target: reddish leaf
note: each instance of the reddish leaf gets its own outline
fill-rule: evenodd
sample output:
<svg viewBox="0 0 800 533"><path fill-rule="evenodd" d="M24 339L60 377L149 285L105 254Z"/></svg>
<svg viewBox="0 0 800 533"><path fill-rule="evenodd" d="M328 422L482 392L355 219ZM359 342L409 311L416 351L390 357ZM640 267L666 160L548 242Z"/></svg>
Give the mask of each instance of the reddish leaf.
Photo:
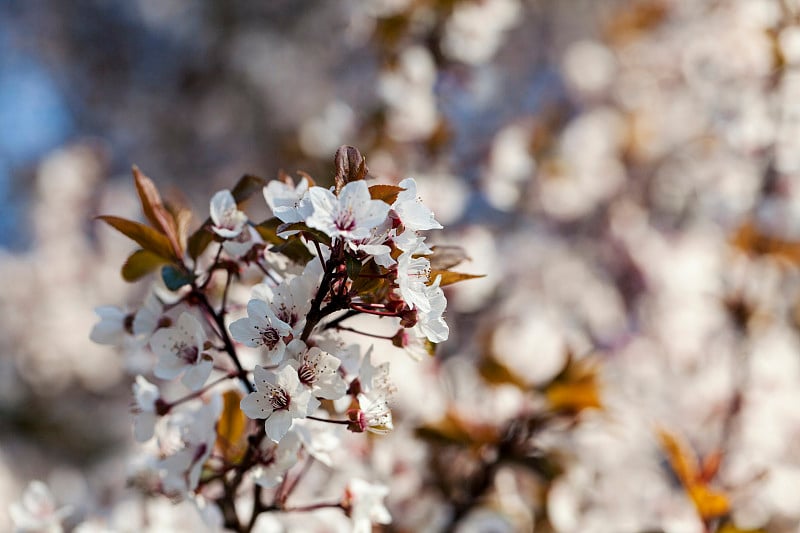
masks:
<svg viewBox="0 0 800 533"><path fill-rule="evenodd" d="M369 187L370 195L373 200L381 200L390 205L392 205L396 200L399 193L405 190L404 188L394 185L378 184Z"/></svg>
<svg viewBox="0 0 800 533"><path fill-rule="evenodd" d="M217 423L217 437L216 446L226 463L237 464L242 458L247 449L247 441L246 434L248 419L240 408L242 396L238 391L228 390L223 393L223 411Z"/></svg>
<svg viewBox="0 0 800 533"><path fill-rule="evenodd" d="M208 228L212 221L208 218L201 227L196 230L193 234L188 237L187 248L189 255L192 259L197 259L214 239L214 233Z"/></svg>
<svg viewBox="0 0 800 533"><path fill-rule="evenodd" d="M153 182L138 169L135 165L133 171L135 184L142 206L145 216L155 228L165 235L176 257L181 257L183 253L177 224L171 213L167 210L162 201L159 193Z"/></svg>
<svg viewBox="0 0 800 533"><path fill-rule="evenodd" d="M165 235L150 227L140 223L113 216L105 215L96 217L96 218L105 222L139 244L142 248L151 252L169 261L173 261L176 257L173 249L169 241Z"/></svg>
<svg viewBox="0 0 800 533"><path fill-rule="evenodd" d="M441 280L440 285L441 287L462 281L485 277L485 275L481 275L462 273L454 272L446 270L436 270L432 269L430 273L430 283L434 282L437 276L441 276Z"/></svg>
<svg viewBox="0 0 800 533"><path fill-rule="evenodd" d="M231 191L233 197L237 204L242 203L254 194L261 191L268 181L265 179L254 175L246 174L240 179Z"/></svg>
<svg viewBox="0 0 800 533"><path fill-rule="evenodd" d="M431 269L436 270L447 270L456 266L461 263L470 259L462 247L453 245L437 245L431 247L433 253L426 256L430 261Z"/></svg>
<svg viewBox="0 0 800 533"><path fill-rule="evenodd" d="M123 279L128 282L134 282L155 270L166 262L165 258L159 256L147 250L141 249L131 254L122 266L121 273Z"/></svg>

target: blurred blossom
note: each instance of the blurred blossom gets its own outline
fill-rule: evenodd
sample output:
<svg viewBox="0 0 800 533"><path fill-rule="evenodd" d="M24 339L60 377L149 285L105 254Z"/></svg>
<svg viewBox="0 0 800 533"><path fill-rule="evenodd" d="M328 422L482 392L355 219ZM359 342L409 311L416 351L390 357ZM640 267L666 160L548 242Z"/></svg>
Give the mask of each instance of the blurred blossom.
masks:
<svg viewBox="0 0 800 533"><path fill-rule="evenodd" d="M520 124L515 124L505 128L496 135L493 142L489 165L485 177L485 190L488 200L494 207L507 211L513 210L522 192L523 188L533 174L536 164L530 152L531 139L529 130Z"/></svg>
<svg viewBox="0 0 800 533"><path fill-rule="evenodd" d="M503 41L503 33L513 25L518 19L521 7L517 0L485 0L478 2L469 0L457 4L452 15L448 20L445 29L442 45L443 51L452 58L471 64L483 63L493 56Z"/></svg>
<svg viewBox="0 0 800 533"><path fill-rule="evenodd" d="M394 69L384 72L379 80L378 89L381 97L388 107L388 129L391 136L399 141L411 141L426 137L432 133L438 122L438 116L433 89L436 78L436 69L430 53L422 46L407 48L402 52Z"/></svg>
<svg viewBox="0 0 800 533"><path fill-rule="evenodd" d="M563 68L566 81L577 90L589 96L596 95L603 92L612 84L616 69L616 61L611 51L601 43L593 41L583 40L571 44L567 50L563 60Z"/></svg>
<svg viewBox="0 0 800 533"><path fill-rule="evenodd" d="M162 318L174 325L181 313L161 281L146 295L119 281L119 266L135 245L90 221L99 212L142 220L132 186L112 178L135 162L185 194L183 201L207 217L209 197L249 172L267 177L304 168L323 188L332 184L326 163L339 144L357 144L367 156L371 175L390 185L414 177L418 194L446 230L426 245L462 245L468 258L453 270L487 277L444 287L450 339L418 362L387 341L346 332L346 345L324 339L317 348L341 355L340 371L353 374L370 353L363 387L381 390L378 415L391 408L394 433L359 439L343 430L322 438L318 420L294 422L302 457L315 458L289 502L338 501L353 476L367 480L349 488L356 521L366 530L369 516L403 531L698 532L795 533L800 525L800 359L800 251L800 37L798 0L527 2L512 0L411 1L224 3L200 7L184 0L137 0L131 3L21 3L0 16L0 108L0 201L4 215L0 272L0 502L0 531L12 530L11 518L53 528L62 520L76 531L219 531L223 518L208 494L177 504L124 488L126 483L152 492L162 480L157 461L136 461L130 429L131 379L155 363L143 344ZM350 531L353 523L338 508L309 513L261 514L253 531ZM296 222L301 191L272 182L268 204ZM228 202L233 232L266 218L267 209ZM722 499L730 511L709 517L692 497L692 481ZM142 445L156 455L177 452L184 444L156 423L156 438ZM700 481L682 479L662 432L680 441L687 469L703 470ZM391 338L399 329L398 319L353 320L353 328ZM251 265L238 274L272 300L275 283ZM232 320L246 316L250 292L234 285L228 295ZM269 253L266 260L289 280L299 271ZM259 350L239 347L246 366L265 363ZM325 415L335 419L354 407L338 401ZM88 342L93 337L121 341L115 350ZM181 386L162 390L166 399L186 393ZM380 368L391 362L391 387ZM280 474L294 480L304 466ZM226 251L247 244L229 240ZM347 463L347 475L330 467Z"/></svg>
<svg viewBox="0 0 800 533"><path fill-rule="evenodd" d="M335 101L328 104L319 115L308 120L301 125L299 135L301 146L306 153L318 157L327 157L337 149L340 145L347 144L354 129L354 112L346 103L339 101Z"/></svg>

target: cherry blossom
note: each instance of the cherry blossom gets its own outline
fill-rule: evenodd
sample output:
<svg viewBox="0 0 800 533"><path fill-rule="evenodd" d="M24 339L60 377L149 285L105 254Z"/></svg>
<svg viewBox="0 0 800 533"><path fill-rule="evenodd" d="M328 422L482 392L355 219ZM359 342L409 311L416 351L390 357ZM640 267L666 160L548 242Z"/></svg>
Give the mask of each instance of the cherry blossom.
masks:
<svg viewBox="0 0 800 533"><path fill-rule="evenodd" d="M362 180L346 183L337 196L327 189L319 187L314 187L309 190L309 199L313 208L313 212L306 220L306 224L310 227L321 230L331 237L351 241L368 238L372 229L384 222L388 214L389 206L384 202L372 199L366 183Z"/></svg>
<svg viewBox="0 0 800 533"><path fill-rule="evenodd" d="M309 188L309 184L307 178L303 178L295 187L280 180L271 180L263 190L264 198L275 216L283 222L287 223L300 222L306 219L310 211L310 206L304 201Z"/></svg>
<svg viewBox="0 0 800 533"><path fill-rule="evenodd" d="M189 389L196 390L202 387L208 378L213 368L213 361L211 357L203 352L206 335L202 325L191 313L184 312L179 316L176 326L159 329L153 335L150 341L150 345L153 351L159 358L154 370L156 376L163 379L172 379L183 373L182 381Z"/></svg>
<svg viewBox="0 0 800 533"><path fill-rule="evenodd" d="M30 482L24 493L20 502L12 503L9 509L10 515L16 531L20 533L61 533L63 529L61 523L63 519L72 513L72 509L68 507L57 508L52 495L46 484L37 480Z"/></svg>
<svg viewBox="0 0 800 533"><path fill-rule="evenodd" d="M435 229L441 229L442 225L436 221L433 212L427 207L422 202L418 195L416 181L412 178L407 178L398 183L404 190L399 193L395 202L392 204L392 208L399 217L402 224L408 230L415 231L419 231Z"/></svg>
<svg viewBox="0 0 800 533"><path fill-rule="evenodd" d="M279 370L274 372L267 370L260 366L256 366L254 370L255 391L241 400L241 409L251 419L266 419L265 426L267 435L272 441L277 443L284 437L295 418L304 418L319 406L319 401L311 396L311 392L300 382L297 372L290 366L284 366Z"/></svg>
<svg viewBox="0 0 800 533"><path fill-rule="evenodd" d="M142 442L149 440L153 435L154 429L157 419L157 415L156 402L159 400L160 394L158 387L148 381L143 376L138 375L133 385L133 390L135 402L134 413L134 435L137 441Z"/></svg>
<svg viewBox="0 0 800 533"><path fill-rule="evenodd" d="M247 215L238 209L235 199L229 190L220 190L212 198L210 204L210 215L213 223L212 230L218 235L224 238L229 239L236 238L241 233L243 228L247 221Z"/></svg>
<svg viewBox="0 0 800 533"><path fill-rule="evenodd" d="M278 318L269 303L262 299L254 298L249 301L247 307L248 316L233 322L230 326L231 335L237 341L254 348L262 347L266 349L265 357L267 364L278 364L283 358L286 346L284 339L291 331L290 325Z"/></svg>
<svg viewBox="0 0 800 533"><path fill-rule="evenodd" d="M391 523L391 516L383 501L389 491L385 485L373 484L359 478L355 478L350 481L346 491L345 504L349 511L349 515L353 523L353 533L371 533L373 530L372 523L385 524Z"/></svg>

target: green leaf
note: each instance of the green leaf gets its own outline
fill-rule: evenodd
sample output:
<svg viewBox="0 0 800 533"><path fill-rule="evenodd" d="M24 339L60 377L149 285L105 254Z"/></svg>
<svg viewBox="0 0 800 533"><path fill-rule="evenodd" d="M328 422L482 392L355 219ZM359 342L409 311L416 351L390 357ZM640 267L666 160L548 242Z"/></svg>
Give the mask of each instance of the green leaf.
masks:
<svg viewBox="0 0 800 533"><path fill-rule="evenodd" d="M453 284L462 281L485 277L485 275L481 275L462 273L454 272L446 270L436 270L432 269L429 277L430 281L429 284L432 284L435 280L437 276L441 276L441 281L439 286L441 287Z"/></svg>
<svg viewBox="0 0 800 533"><path fill-rule="evenodd" d="M150 227L143 224L118 217L107 215L95 217L105 222L139 244L142 248L170 261L177 258L170 243L165 235Z"/></svg>
<svg viewBox="0 0 800 533"><path fill-rule="evenodd" d="M399 193L405 190L404 188L398 186L382 184L379 184L368 187L372 200L381 200L390 205L392 205L396 200Z"/></svg>
<svg viewBox="0 0 800 533"><path fill-rule="evenodd" d="M308 227L305 223L299 222L291 223L282 224L276 228L276 233L281 233L289 231L297 231L301 232L307 236L312 238L318 242L323 243L329 246L331 245L331 237L319 230Z"/></svg>
<svg viewBox="0 0 800 533"><path fill-rule="evenodd" d="M284 243L285 240L277 235L277 228L283 223L278 219L273 217L273 218L266 220L255 226L256 230L265 242L277 245Z"/></svg>
<svg viewBox="0 0 800 533"><path fill-rule="evenodd" d="M255 193L262 191L267 182L265 179L254 175L246 174L240 179L231 191L233 197L237 204L242 203Z"/></svg>
<svg viewBox="0 0 800 533"><path fill-rule="evenodd" d="M132 253L127 259L123 265L121 271L122 278L128 282L134 282L152 272L161 265L165 263L165 259L147 250L141 249Z"/></svg>
<svg viewBox="0 0 800 533"><path fill-rule="evenodd" d="M279 253L284 255L295 263L304 264L308 263L314 256L298 239L291 239L269 249L272 253Z"/></svg>
<svg viewBox="0 0 800 533"><path fill-rule="evenodd" d="M192 279L190 275L184 271L172 265L166 265L161 269L161 274L167 288L172 291L176 291L182 287L191 283Z"/></svg>
<svg viewBox="0 0 800 533"><path fill-rule="evenodd" d="M358 278L352 278L351 292L355 293L368 302L379 302L384 300L391 289L391 282L383 276L386 272L382 268L373 261L369 261L361 266Z"/></svg>
<svg viewBox="0 0 800 533"><path fill-rule="evenodd" d="M255 226L255 228L264 241L274 245L270 249L271 252L280 253L284 255L294 262L299 263L306 263L314 256L295 235L285 239L278 236L278 228L284 225L278 218L271 218Z"/></svg>
<svg viewBox="0 0 800 533"><path fill-rule="evenodd" d="M362 268L362 263L358 258L348 255L346 258L346 264L347 274L349 279L353 280L357 279Z"/></svg>
<svg viewBox="0 0 800 533"><path fill-rule="evenodd" d="M206 222L191 235L189 237L187 246L189 255L193 259L197 259L214 239L214 233L209 230L210 220L209 218Z"/></svg>

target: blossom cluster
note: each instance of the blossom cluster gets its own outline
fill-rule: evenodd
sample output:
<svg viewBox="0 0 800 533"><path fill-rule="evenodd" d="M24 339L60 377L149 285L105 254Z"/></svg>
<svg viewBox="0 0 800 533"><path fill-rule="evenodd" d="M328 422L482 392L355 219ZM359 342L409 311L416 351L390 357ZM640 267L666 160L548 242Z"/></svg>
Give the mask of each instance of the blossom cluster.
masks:
<svg viewBox="0 0 800 533"><path fill-rule="evenodd" d="M394 429L390 405L393 389L388 362L374 363L372 347L363 355L359 346L346 344L338 332L355 332L401 347L417 360L449 336L442 285L474 277L451 271L453 250L444 261L422 232L442 227L418 196L415 180L408 178L395 185L368 185L365 159L351 146L337 151L335 185L329 189L319 186L305 173L297 183L286 175L270 181L246 175L233 189L218 191L210 201L208 220L192 235L186 230L187 210L163 202L152 181L134 168L135 184L149 225L110 216L98 217L142 246L124 264L121 275L131 282L157 270L160 274L141 308L133 311L101 306L91 337L97 343L121 346L144 362L134 382L134 436L149 454L134 473L133 483L149 493L196 502L209 524L248 532L263 512L339 508L352 520L354 531L371 531L371 522L388 523L391 518L382 502L387 488L353 476L339 499L292 506L286 502L304 474L303 464L316 460L334 469L344 467L330 459L343 432L385 434ZM380 335L351 328L347 321L363 314L396 322L396 334ZM261 191L274 217L263 222L252 221L244 210L245 200ZM242 517L242 492L248 492L251 517ZM271 491L270 502L262 491Z"/></svg>

